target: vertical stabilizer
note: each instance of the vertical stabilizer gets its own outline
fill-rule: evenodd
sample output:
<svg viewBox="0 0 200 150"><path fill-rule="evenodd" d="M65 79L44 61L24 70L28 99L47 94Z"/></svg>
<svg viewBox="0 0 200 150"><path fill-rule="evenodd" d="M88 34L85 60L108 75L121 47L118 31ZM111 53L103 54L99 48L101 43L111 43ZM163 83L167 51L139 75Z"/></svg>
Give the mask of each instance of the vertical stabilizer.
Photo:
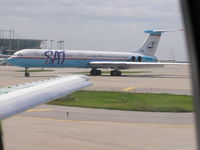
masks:
<svg viewBox="0 0 200 150"><path fill-rule="evenodd" d="M176 30L147 30L143 32L150 34L149 35L149 36L142 46L137 50L133 52L135 52L140 53L144 55L150 56L154 56L159 42L161 35L163 32L178 31Z"/></svg>

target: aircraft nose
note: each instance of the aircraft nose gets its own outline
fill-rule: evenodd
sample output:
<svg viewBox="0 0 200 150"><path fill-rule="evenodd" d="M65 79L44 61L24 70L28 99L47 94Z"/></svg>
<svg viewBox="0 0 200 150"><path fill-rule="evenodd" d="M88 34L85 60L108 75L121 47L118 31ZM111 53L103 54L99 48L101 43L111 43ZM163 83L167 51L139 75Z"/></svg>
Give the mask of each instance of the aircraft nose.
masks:
<svg viewBox="0 0 200 150"><path fill-rule="evenodd" d="M5 60L7 64L12 64L13 60L13 59L14 58L10 57Z"/></svg>

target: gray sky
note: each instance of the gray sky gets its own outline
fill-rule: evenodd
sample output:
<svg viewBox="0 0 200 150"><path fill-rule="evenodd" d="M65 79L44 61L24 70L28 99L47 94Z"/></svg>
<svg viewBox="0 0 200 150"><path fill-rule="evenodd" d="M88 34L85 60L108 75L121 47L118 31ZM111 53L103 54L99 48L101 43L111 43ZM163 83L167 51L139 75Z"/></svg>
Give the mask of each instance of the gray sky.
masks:
<svg viewBox="0 0 200 150"><path fill-rule="evenodd" d="M100 0L39 0L41 1L33 0L7 0L5 1L0 1L0 28L9 29L14 29L18 38L30 38L54 40L56 41L61 40L65 40L65 49L99 50L126 51L130 51L136 49L146 40L147 36L143 31L147 29L178 29L183 28L183 25L180 12L178 0ZM174 49L175 60L186 60L187 56L184 36L184 32L171 32L169 33L164 33L159 44L156 56L160 59L170 59L170 50Z"/></svg>

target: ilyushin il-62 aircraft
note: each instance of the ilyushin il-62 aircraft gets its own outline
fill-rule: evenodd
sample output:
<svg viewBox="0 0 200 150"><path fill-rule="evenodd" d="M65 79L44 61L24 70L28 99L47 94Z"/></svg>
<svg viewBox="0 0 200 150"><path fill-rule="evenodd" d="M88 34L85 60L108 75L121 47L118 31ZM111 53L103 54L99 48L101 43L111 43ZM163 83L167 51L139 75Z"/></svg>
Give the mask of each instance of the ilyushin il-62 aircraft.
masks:
<svg viewBox="0 0 200 150"><path fill-rule="evenodd" d="M137 68L151 67L155 66L159 66L167 64L175 64L173 63L162 63L158 62L158 59L154 56L160 39L162 32L176 31L178 30L146 30L145 33L149 34L148 38L140 48L134 51L128 52L99 51L63 50L58 50L36 49L24 49L17 52L6 61L13 65L23 67L25 68L25 76L28 77L30 76L28 69L32 67L38 67L42 68L49 67L60 67L87 68L91 68L90 75L101 75L102 71L98 68L111 68L110 75L113 76L121 76L121 72L120 69Z"/></svg>

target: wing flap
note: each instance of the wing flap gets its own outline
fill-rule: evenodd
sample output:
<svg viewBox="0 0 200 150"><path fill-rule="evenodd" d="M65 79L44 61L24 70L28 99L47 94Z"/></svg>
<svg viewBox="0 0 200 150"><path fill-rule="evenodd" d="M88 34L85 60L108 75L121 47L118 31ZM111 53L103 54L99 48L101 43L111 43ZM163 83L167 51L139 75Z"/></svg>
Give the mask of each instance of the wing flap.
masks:
<svg viewBox="0 0 200 150"><path fill-rule="evenodd" d="M92 61L94 62L90 62L90 65L93 67L100 68L104 68L121 69L125 69L138 68L142 68L159 67L163 67L165 65L188 65L188 63L169 63L153 62L120 62L98 61Z"/></svg>
<svg viewBox="0 0 200 150"><path fill-rule="evenodd" d="M16 114L24 111L33 107L50 101L63 96L67 95L71 93L87 86L91 85L91 82L87 81L90 79L88 77L81 75L75 75L71 76L65 76L54 79L51 79L46 82L42 82L33 86L21 89L4 94L0 94L0 120L5 119Z"/></svg>

